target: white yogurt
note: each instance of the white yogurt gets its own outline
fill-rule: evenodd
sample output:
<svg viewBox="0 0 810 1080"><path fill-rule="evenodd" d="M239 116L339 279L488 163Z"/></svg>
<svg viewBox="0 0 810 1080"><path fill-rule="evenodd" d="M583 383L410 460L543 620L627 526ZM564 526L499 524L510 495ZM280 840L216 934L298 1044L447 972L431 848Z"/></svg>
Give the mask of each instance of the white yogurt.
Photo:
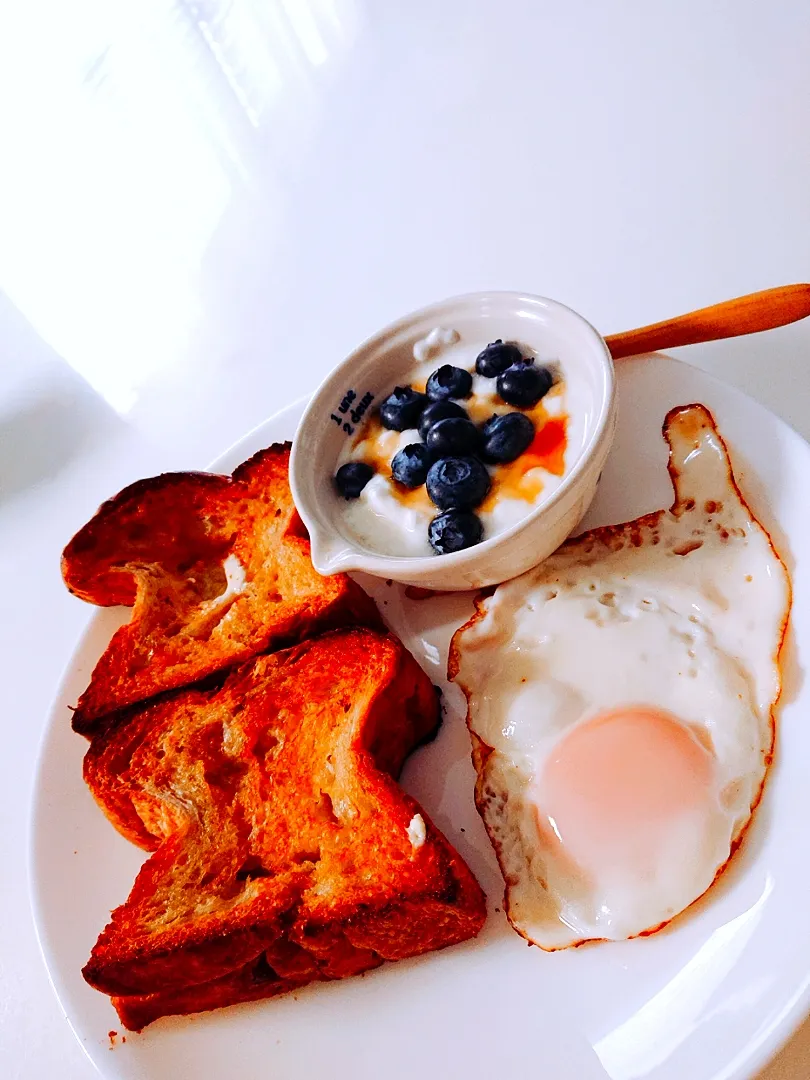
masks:
<svg viewBox="0 0 810 1080"><path fill-rule="evenodd" d="M416 428L398 432L382 429L373 436L373 442L362 440L346 446L338 459L338 467L350 461L376 459L378 470L357 499L342 501L342 511L346 528L369 550L389 556L425 556L434 554L428 540L428 524L440 511L430 503L423 488L407 494L390 477L390 461L402 447L422 441ZM476 510L484 527L485 540L516 525L557 490L582 446L585 422L584 410L576 410L576 391L565 382L559 364L543 357L538 360L555 373L555 385L538 406L548 418L568 414L563 477L537 466L523 474L527 485L540 493L532 498L495 497L490 506ZM515 411L497 395L496 381L475 373L475 360L487 341L464 342L456 330L437 327L413 346L414 368L404 382L421 388L438 365L448 363L473 373L472 394L459 402L475 423L482 423L493 414ZM510 466L490 466L490 474L497 481L499 471ZM531 355L533 350L521 344L523 355Z"/></svg>
<svg viewBox="0 0 810 1080"><path fill-rule="evenodd" d="M431 330L426 337L416 342L413 347L413 355L416 362L423 363L439 353L445 347L456 343L461 339L457 330L438 327Z"/></svg>
<svg viewBox="0 0 810 1080"><path fill-rule="evenodd" d="M422 510L404 505L397 494L392 481L381 473L376 473L364 488L359 498L349 501L345 509L345 521L353 533L368 547L372 550L391 555L412 556L430 555L432 551L427 538L427 529L430 519ZM412 431L404 433L414 437L408 441L418 441L418 432Z"/></svg>

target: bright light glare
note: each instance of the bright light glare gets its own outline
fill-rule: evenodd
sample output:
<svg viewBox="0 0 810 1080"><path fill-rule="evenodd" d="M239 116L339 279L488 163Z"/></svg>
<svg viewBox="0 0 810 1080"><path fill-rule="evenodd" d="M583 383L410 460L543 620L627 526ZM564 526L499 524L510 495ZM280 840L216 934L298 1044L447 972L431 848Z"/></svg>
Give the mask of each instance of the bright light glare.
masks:
<svg viewBox="0 0 810 1080"><path fill-rule="evenodd" d="M168 20L168 5L152 2L133 4L78 0L70 5L30 0L16 7L16 33L4 33L0 69L0 129L8 167L0 171L0 284L36 329L117 411L125 412L135 403L138 385L182 352L190 325L196 320L193 274L230 194L229 182L201 122L190 107L182 30ZM39 33L45 24L55 31L46 37Z"/></svg>
<svg viewBox="0 0 810 1080"><path fill-rule="evenodd" d="M236 184L249 179L242 155L251 129L277 124L280 107L296 123L304 96L312 107L312 71L351 45L357 26L355 0L71 0L27 0L9 7L0 39L0 138L5 166L0 171L0 285L39 334L121 414L130 410L151 376L177 365L188 352L188 340L200 317L198 296L201 262ZM263 176L261 189L267 194L271 177Z"/></svg>
<svg viewBox="0 0 810 1080"><path fill-rule="evenodd" d="M731 972L757 928L773 888L773 880L768 875L760 896L750 908L713 932L697 952L663 988L626 1021L595 1044L594 1049L611 1080L641 1080L666 1061L691 1034L705 1016L712 995Z"/></svg>

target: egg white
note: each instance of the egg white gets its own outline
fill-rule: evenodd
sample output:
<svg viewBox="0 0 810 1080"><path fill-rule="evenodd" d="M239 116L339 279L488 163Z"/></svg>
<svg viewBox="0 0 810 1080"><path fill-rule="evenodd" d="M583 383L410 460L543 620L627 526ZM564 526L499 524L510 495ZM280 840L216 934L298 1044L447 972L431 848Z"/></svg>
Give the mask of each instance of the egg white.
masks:
<svg viewBox="0 0 810 1080"><path fill-rule="evenodd" d="M760 795L773 746L773 709L780 692L779 654L790 603L789 577L771 542L738 492L724 445L706 408L694 405L670 413L664 426L676 499L673 507L620 526L596 530L565 544L540 567L500 587L480 604L477 616L453 638L450 669L468 697L468 718L478 776L476 800L501 865L507 887L506 906L510 921L523 936L544 948L557 949L592 939L623 939L654 929L688 906L710 886L744 831ZM620 872L591 876L573 873L536 828L542 768L563 735L605 710L642 705L664 710L694 730L714 756L714 787L707 807L673 826L648 873L636 878Z"/></svg>

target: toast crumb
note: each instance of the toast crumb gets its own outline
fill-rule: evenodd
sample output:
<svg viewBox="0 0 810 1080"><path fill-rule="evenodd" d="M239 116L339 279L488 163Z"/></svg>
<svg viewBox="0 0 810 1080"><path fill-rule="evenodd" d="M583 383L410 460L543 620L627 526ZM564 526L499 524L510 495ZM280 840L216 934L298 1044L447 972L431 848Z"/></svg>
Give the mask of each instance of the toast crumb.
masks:
<svg viewBox="0 0 810 1080"><path fill-rule="evenodd" d="M408 826L407 831L410 842L414 849L418 849L422 847L426 839L426 828L424 820L421 815L417 813L412 818Z"/></svg>

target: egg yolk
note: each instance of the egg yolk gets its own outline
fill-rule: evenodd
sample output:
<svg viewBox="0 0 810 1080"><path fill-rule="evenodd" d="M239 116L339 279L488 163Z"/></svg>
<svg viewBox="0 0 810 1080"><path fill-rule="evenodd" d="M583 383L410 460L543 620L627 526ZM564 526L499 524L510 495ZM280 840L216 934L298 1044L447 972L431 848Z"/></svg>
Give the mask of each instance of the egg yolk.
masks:
<svg viewBox="0 0 810 1080"><path fill-rule="evenodd" d="M640 706L602 713L568 732L544 764L538 801L538 826L545 841L562 846L568 859L584 870L593 872L626 867L628 862L642 868L653 860L671 825L688 816L703 812L713 796L714 757L692 729L664 710Z"/></svg>

